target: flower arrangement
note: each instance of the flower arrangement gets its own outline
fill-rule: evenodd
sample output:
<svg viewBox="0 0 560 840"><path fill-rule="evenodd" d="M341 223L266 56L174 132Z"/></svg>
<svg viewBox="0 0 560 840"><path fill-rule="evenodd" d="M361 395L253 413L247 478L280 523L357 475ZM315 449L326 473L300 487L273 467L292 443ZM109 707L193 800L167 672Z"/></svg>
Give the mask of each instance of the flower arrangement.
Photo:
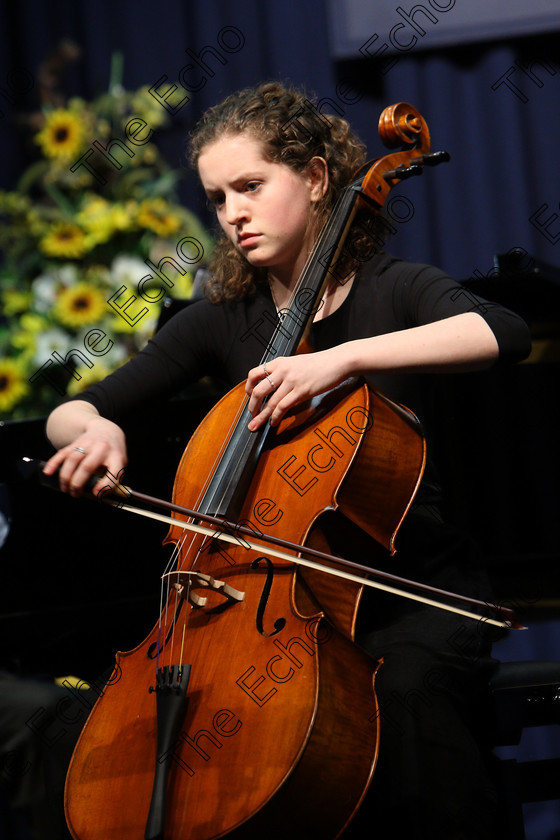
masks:
<svg viewBox="0 0 560 840"><path fill-rule="evenodd" d="M120 365L143 346L154 330L160 307L150 302L163 298L162 281L152 283L152 292L141 300L137 290L139 281L150 273L149 268L165 258L165 294L188 299L192 288L193 271L202 266L211 246L211 239L195 216L177 203L174 192L178 176L165 163L152 138L153 130L166 126L167 113L146 87L129 93L118 82L120 58L116 57L108 92L89 103L76 97L67 101L49 94L39 113L27 119L39 157L25 170L14 192L0 192L0 250L4 256L0 270L0 418L25 418L46 414L67 395L74 395ZM143 305L143 318L128 318L111 302L123 287ZM187 236L198 242L200 258L196 265L180 263L176 244ZM112 155L99 155L95 167L75 164L88 159L87 149L109 150L113 138L123 138ZM137 141L124 147L127 137Z"/></svg>

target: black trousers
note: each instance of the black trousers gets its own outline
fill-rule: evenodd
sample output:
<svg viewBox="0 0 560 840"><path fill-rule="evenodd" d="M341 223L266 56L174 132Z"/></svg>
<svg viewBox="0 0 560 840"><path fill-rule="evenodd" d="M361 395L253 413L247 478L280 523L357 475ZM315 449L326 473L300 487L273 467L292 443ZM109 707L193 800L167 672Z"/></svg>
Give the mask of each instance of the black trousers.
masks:
<svg viewBox="0 0 560 840"><path fill-rule="evenodd" d="M376 679L380 729L378 761L370 788L360 811L344 835L344 840L407 836L420 840L484 840L496 836L498 797L492 780L490 756L485 742L487 682L496 665L490 654L492 641L502 637L504 631L485 623L393 596L368 591L361 606L357 640L376 659L384 658ZM436 513L427 508L409 517L398 542L392 570L397 574L484 600L492 600L485 572L480 566L478 549L467 536L444 524Z"/></svg>

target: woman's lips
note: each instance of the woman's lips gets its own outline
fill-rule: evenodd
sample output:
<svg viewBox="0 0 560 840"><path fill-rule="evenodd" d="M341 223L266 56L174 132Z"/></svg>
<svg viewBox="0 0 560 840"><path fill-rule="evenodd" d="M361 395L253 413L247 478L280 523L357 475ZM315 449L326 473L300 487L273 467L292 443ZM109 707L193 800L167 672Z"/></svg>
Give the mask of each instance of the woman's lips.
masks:
<svg viewBox="0 0 560 840"><path fill-rule="evenodd" d="M240 246L245 248L255 244L260 236L260 234L254 233L244 233L238 237Z"/></svg>

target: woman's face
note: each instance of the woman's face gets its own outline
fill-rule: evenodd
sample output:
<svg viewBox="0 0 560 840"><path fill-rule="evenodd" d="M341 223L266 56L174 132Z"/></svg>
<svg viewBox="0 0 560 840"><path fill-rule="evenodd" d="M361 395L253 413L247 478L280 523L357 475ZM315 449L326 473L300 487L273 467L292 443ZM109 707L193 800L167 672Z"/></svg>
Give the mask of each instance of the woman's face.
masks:
<svg viewBox="0 0 560 840"><path fill-rule="evenodd" d="M326 187L325 163L319 158L313 159L305 173L300 175L286 165L269 161L264 156L261 142L248 134L225 136L203 148L198 161L199 174L208 198L215 206L219 223L226 234L252 265L267 268L278 274L300 272L312 247L313 229L312 223L313 206L321 197Z"/></svg>

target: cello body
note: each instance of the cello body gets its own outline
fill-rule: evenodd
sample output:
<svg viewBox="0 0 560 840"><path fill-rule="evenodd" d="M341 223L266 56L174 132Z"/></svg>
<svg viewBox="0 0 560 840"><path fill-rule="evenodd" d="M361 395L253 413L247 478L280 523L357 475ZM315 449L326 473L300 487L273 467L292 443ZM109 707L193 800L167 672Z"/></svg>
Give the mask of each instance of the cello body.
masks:
<svg viewBox="0 0 560 840"><path fill-rule="evenodd" d="M291 563L271 559L247 546L242 538L226 547L197 534L180 547L177 569L201 572L205 577L194 577L189 599L182 584L171 591L164 612L172 616L164 633L157 626L135 650L118 654L115 671L97 702L77 744L68 773L65 803L68 826L75 840L139 840L145 837L198 840L230 836L236 840L263 837L325 840L339 836L356 811L370 783L376 762L379 720L373 681L378 664L351 641L361 587L315 571L301 575ZM419 483L424 463L424 445L413 418L354 380L286 416L261 454L238 520L256 531L306 541L324 511L339 510L362 527L368 509L367 530L388 548ZM235 416L244 393L242 384L225 396L204 420L186 448L175 482L174 500L196 507L217 454L207 444ZM163 750L157 734L166 724L158 716L154 676L157 658L176 668L177 649L190 667L189 683L176 729ZM146 831L156 767L165 763L169 771L163 782L165 809L162 831ZM206 586L207 577L233 588L234 598ZM180 544L184 537L173 525L166 540ZM390 498L389 506L375 514L375 507Z"/></svg>

